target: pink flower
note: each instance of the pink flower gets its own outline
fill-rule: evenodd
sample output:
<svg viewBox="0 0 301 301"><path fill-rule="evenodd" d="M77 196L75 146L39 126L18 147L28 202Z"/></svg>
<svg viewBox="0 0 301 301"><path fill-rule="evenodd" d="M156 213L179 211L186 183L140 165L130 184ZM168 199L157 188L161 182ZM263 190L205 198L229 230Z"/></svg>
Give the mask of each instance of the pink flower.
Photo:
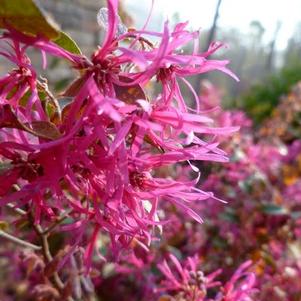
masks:
<svg viewBox="0 0 301 301"><path fill-rule="evenodd" d="M224 285L214 279L223 271L218 270L206 276L205 277L203 272L197 269L199 262L197 257L188 257L183 266L174 255L170 254L169 257L175 268L174 272L165 261L157 266L166 278L161 283L161 291L171 292L176 296L181 296L184 300L201 301L249 301L253 300L253 294L255 291L254 287L255 283L255 274L245 271L252 263L248 261L242 264L235 272L229 281ZM210 288L219 288L214 300L207 296L207 290Z"/></svg>
<svg viewBox="0 0 301 301"><path fill-rule="evenodd" d="M247 271L247 269L251 266L252 262L251 261L247 261L240 266L235 272L231 278L225 285L223 289L223 293L219 296L218 296L216 300L219 301L252 301L252 295L255 291L254 286L256 281L255 274Z"/></svg>
<svg viewBox="0 0 301 301"><path fill-rule="evenodd" d="M173 255L169 253L169 258L172 262L175 268L175 271L171 270L171 269L165 260L160 264L158 264L158 267L165 277L165 278L161 283L161 290L177 293L182 293L185 300L198 301L204 300L207 295L207 289L210 288L215 287L220 285L220 282L214 280L221 273L221 269L204 277L204 273L198 269L199 261L196 256L192 257L188 257L183 267L177 258Z"/></svg>
<svg viewBox="0 0 301 301"><path fill-rule="evenodd" d="M182 80L188 85L192 93L197 95L184 77L213 70L220 70L235 77L226 67L227 61L206 60L207 56L217 50L222 44L213 44L205 54L198 54L196 47L192 54L180 54L177 49L192 41L197 41L197 32L191 33L186 30L187 24L179 23L171 32L167 22L162 33L144 31L130 31L120 36L116 33L118 22L117 10L118 0L109 0L108 5L108 25L103 45L95 52L90 60L80 55L74 55L45 39L28 37L12 29L2 36L11 41L12 50L0 52L17 65L18 69L0 79L0 101L2 111L8 103L14 111L8 116L16 123L8 126L5 117L0 130L1 161L7 162L13 166L6 174L9 185L16 184L19 190L3 190L0 202L2 206L12 202L17 206L33 211L35 224L49 225L60 212L68 210L69 222L59 228L64 231L72 231L69 242L74 247L83 241L89 241L84 258L89 268L99 236L105 233L110 236L112 249L115 253L122 247L128 247L133 240L147 249L152 240L152 227L163 225L167 221L160 221L157 212L160 202L168 200L200 223L202 218L191 207L192 203L214 197L212 193L205 192L195 187L196 181L179 181L169 178L160 178L156 173L161 166L173 165L179 162L188 162L196 173L200 173L188 160L227 162L227 157L215 141L216 136L234 133L238 127L212 128L212 119L207 117L205 112L188 110L177 81ZM37 76L25 52L28 47L39 49L44 57L45 53L63 58L72 63L73 67L80 70L82 75L65 91L65 95L73 99L62 111L56 106L57 116L50 116L39 97ZM154 77L162 84L162 93L150 98L144 85ZM157 48L147 40L144 35L158 36L161 40ZM119 45L126 38L134 39L128 48ZM30 96L25 106L21 102L21 98L30 90ZM13 87L17 87L17 92L10 99L8 95ZM142 49L136 48L138 42Z"/></svg>

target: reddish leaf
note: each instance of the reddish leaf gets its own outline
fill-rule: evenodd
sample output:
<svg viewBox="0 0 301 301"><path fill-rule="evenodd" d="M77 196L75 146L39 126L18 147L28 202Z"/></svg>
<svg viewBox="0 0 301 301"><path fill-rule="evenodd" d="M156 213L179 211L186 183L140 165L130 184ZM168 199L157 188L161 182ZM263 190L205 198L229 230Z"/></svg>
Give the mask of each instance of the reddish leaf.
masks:
<svg viewBox="0 0 301 301"><path fill-rule="evenodd" d="M32 131L30 131L33 135L38 136L38 137L53 140L58 139L61 135L61 134L55 125L55 124L52 123L47 121L35 121L31 123L31 127Z"/></svg>
<svg viewBox="0 0 301 301"><path fill-rule="evenodd" d="M55 124L47 121L35 121L30 124L22 124L12 110L11 106L7 105L2 106L4 107L0 107L0 128L14 128L23 130L28 132L38 137L53 140L58 139L61 135Z"/></svg>
<svg viewBox="0 0 301 301"><path fill-rule="evenodd" d="M85 75L83 76L78 78L73 81L68 87L61 95L61 96L74 97L77 95L82 86L85 82L86 81L86 77Z"/></svg>
<svg viewBox="0 0 301 301"><path fill-rule="evenodd" d="M42 35L50 39L54 39L58 38L59 34L58 25L47 15L44 12L35 0L1 0L0 11L0 27L3 28L12 27L21 32L27 34L34 36Z"/></svg>
<svg viewBox="0 0 301 301"><path fill-rule="evenodd" d="M115 91L116 95L117 98L123 101L128 104L133 104L139 99L147 99L145 94L143 90L139 84L135 84L131 86L122 86L114 84ZM122 76L121 75L120 80L126 83L131 83L132 79Z"/></svg>
<svg viewBox="0 0 301 301"><path fill-rule="evenodd" d="M1 107L0 108L0 128L5 128L3 127L10 128L14 128L23 129L22 125L13 111L10 105L7 104Z"/></svg>

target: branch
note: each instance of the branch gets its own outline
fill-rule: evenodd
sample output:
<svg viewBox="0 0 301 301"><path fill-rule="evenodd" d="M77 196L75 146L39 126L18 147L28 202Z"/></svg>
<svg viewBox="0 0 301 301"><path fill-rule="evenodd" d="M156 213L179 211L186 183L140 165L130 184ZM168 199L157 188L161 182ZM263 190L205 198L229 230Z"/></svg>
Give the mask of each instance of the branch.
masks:
<svg viewBox="0 0 301 301"><path fill-rule="evenodd" d="M23 240L16 237L2 230L0 230L0 237L6 238L6 239L11 241L22 246L30 248L34 250L40 250L43 248L40 246L35 245Z"/></svg>
<svg viewBox="0 0 301 301"><path fill-rule="evenodd" d="M40 237L42 246L41 248L43 253L43 255L47 263L51 262L53 259L53 258L50 251L48 240L48 234L44 234L44 231L41 226L34 223L32 215L29 216L29 217L36 232L39 237ZM64 284L60 278L58 273L56 271L53 275L53 281L55 286L61 291L64 289Z"/></svg>
<svg viewBox="0 0 301 301"><path fill-rule="evenodd" d="M34 223L34 218L32 212L27 212L19 208L17 208L11 203L7 203L7 207L13 210L17 213L23 216L27 216L30 223L33 227L35 231L40 238L42 246L37 246L28 242L22 240L11 235L7 233L0 229L0 237L3 236L3 237L20 245L28 247L38 251L42 251L45 259L47 263L52 262L53 258L51 254L49 245L48 240L48 232L55 227L58 223L65 219L70 212L66 211L55 223L45 230L41 226ZM53 283L57 289L61 292L63 291L65 286L57 271L53 275ZM74 301L73 297L68 297L67 300L70 301ZM17 185L13 185L16 190L21 190Z"/></svg>
<svg viewBox="0 0 301 301"><path fill-rule="evenodd" d="M19 214L23 216L26 216L27 214L27 212L19 208L16 208L15 205L11 204L13 203L8 203L6 206L14 211Z"/></svg>

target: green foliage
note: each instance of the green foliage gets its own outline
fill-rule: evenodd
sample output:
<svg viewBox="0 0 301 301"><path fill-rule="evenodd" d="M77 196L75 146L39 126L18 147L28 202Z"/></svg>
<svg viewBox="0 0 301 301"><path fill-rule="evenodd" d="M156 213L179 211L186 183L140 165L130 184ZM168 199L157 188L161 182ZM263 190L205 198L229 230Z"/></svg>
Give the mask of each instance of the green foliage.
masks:
<svg viewBox="0 0 301 301"><path fill-rule="evenodd" d="M269 77L261 83L255 85L243 96L241 98L238 106L242 109L254 120L255 124L260 124L262 121L270 116L272 111L279 102L281 96L287 94L292 86L296 83L301 80L301 63L292 67L284 68L277 74L273 75Z"/></svg>
<svg viewBox="0 0 301 301"><path fill-rule="evenodd" d="M75 54L80 54L81 52L79 48L72 38L60 30L58 25L50 18L43 11L39 6L36 0L0 0L0 28L13 28L27 35L34 36L42 36L54 41L59 46Z"/></svg>
<svg viewBox="0 0 301 301"><path fill-rule="evenodd" d="M284 207L271 203L267 203L263 205L261 209L262 212L268 215L283 215L288 214L288 210Z"/></svg>
<svg viewBox="0 0 301 301"><path fill-rule="evenodd" d="M72 53L77 54L81 54L81 50L80 49L74 40L64 32L62 30L60 33L60 36L56 39L54 41L56 44Z"/></svg>

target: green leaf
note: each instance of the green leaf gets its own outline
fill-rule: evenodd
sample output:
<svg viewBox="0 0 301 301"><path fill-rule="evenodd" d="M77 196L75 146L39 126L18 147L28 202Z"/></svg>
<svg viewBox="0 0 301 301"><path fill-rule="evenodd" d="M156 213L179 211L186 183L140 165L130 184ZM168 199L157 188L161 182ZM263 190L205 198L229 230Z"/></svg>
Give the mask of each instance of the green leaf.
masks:
<svg viewBox="0 0 301 301"><path fill-rule="evenodd" d="M60 34L60 36L56 39L54 41L57 45L70 52L76 54L80 54L82 53L79 47L73 39L68 35L65 32L61 31Z"/></svg>
<svg viewBox="0 0 301 301"><path fill-rule="evenodd" d="M288 212L287 208L279 206L280 205L272 204L264 204L262 207L262 212L263 212L269 215L284 215L288 214Z"/></svg>
<svg viewBox="0 0 301 301"><path fill-rule="evenodd" d="M237 223L239 222L239 218L235 210L235 209L230 208L226 208L224 211L219 214L219 218L226 221L233 223Z"/></svg>
<svg viewBox="0 0 301 301"><path fill-rule="evenodd" d="M41 35L42 36L51 39L57 39L60 33L58 25L48 16L47 16L39 6L36 0L0 0L0 28L7 28L12 27L20 32L28 35L35 36Z"/></svg>

